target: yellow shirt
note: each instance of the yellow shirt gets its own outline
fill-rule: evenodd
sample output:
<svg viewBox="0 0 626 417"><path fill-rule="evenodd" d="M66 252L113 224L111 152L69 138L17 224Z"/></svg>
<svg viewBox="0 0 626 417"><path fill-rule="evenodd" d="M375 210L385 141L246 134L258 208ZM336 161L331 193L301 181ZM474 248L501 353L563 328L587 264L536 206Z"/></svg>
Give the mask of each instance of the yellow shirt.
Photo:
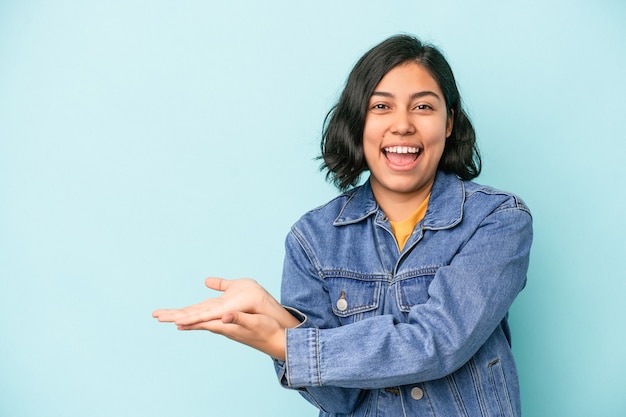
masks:
<svg viewBox="0 0 626 417"><path fill-rule="evenodd" d="M390 222L392 229L400 250L401 251L409 238L418 222L422 220L426 213L430 196L430 192L425 199L418 207L415 212L406 219L398 222Z"/></svg>

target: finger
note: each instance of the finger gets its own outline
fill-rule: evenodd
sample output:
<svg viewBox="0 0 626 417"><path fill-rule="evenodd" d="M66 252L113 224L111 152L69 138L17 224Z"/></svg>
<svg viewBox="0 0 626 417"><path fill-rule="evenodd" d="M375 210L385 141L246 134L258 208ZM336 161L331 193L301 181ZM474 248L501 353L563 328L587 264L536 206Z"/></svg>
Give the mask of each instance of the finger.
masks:
<svg viewBox="0 0 626 417"><path fill-rule="evenodd" d="M220 318L222 313L221 308L221 302L214 299L209 299L197 304L183 308L177 309L163 309L154 311L152 316L163 322L176 322L176 324L191 324Z"/></svg>
<svg viewBox="0 0 626 417"><path fill-rule="evenodd" d="M204 328L214 333L228 337L235 340L241 341L243 335L255 330L256 316L240 312L228 312L222 316L221 320L213 320L205 323Z"/></svg>
<svg viewBox="0 0 626 417"><path fill-rule="evenodd" d="M177 309L163 309L157 310L153 313L153 317L157 318L160 321L164 321L171 322L183 318L198 315L201 310L201 308L196 305Z"/></svg>
<svg viewBox="0 0 626 417"><path fill-rule="evenodd" d="M202 322L190 324L182 324L176 323L179 330L205 330L228 337L237 339L236 335L242 332L249 332L255 330L256 316L254 315L238 312L228 312L219 319L210 320Z"/></svg>
<svg viewBox="0 0 626 417"><path fill-rule="evenodd" d="M188 325L205 322L221 318L221 314L218 310L206 308L199 310L189 310L173 316L173 321L178 325Z"/></svg>
<svg viewBox="0 0 626 417"><path fill-rule="evenodd" d="M236 325L240 326L241 330L249 331L254 327L246 317L251 315L237 312L230 312L227 313L219 319L209 320L201 322L188 324L176 323L179 330L207 330L216 334L227 335L230 331L234 331L235 329L228 325Z"/></svg>
<svg viewBox="0 0 626 417"><path fill-rule="evenodd" d="M209 277L205 279L205 285L210 289L216 290L219 291L226 291L230 285L231 282L232 281L217 277Z"/></svg>
<svg viewBox="0 0 626 417"><path fill-rule="evenodd" d="M206 329L215 333L218 333L230 338L240 341L247 344L256 339L261 340L265 338L263 332L268 330L264 326L266 317L256 314L252 314L234 311L225 313L220 320L214 320L208 323ZM272 319L276 326L278 329L278 324Z"/></svg>
<svg viewBox="0 0 626 417"><path fill-rule="evenodd" d="M152 317L156 318L161 322L172 322L176 320L181 314L180 309L159 309L152 312Z"/></svg>
<svg viewBox="0 0 626 417"><path fill-rule="evenodd" d="M221 319L222 323L227 324L241 324L237 321L241 320L239 318L239 314L236 312L229 312L225 314L224 314Z"/></svg>
<svg viewBox="0 0 626 417"><path fill-rule="evenodd" d="M216 320L201 322L190 324L181 324L175 323L178 330L186 331L187 330L205 330L212 331L220 326L224 326L220 319ZM218 334L222 334L217 332L216 332Z"/></svg>

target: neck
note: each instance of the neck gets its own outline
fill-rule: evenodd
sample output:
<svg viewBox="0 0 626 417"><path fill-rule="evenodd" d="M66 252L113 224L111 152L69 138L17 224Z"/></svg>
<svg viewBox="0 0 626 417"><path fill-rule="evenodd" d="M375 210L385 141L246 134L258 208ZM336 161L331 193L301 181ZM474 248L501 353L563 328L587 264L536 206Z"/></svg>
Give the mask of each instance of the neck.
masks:
<svg viewBox="0 0 626 417"><path fill-rule="evenodd" d="M397 222L404 220L411 216L419 206L426 198L430 192L432 184L428 187L414 192L391 192L388 190L384 190L372 183L372 190L377 203L390 221Z"/></svg>

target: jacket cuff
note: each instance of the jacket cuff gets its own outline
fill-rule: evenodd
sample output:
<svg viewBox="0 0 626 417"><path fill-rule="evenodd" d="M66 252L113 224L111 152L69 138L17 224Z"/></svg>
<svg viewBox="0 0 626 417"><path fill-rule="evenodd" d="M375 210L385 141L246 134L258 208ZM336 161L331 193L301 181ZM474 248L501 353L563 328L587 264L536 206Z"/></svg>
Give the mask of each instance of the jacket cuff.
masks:
<svg viewBox="0 0 626 417"><path fill-rule="evenodd" d="M300 324L294 327L295 328L303 328L314 327L311 323L307 316L305 314L294 308L286 306L283 306L288 312L298 320L300 321Z"/></svg>
<svg viewBox="0 0 626 417"><path fill-rule="evenodd" d="M284 375L283 379L287 387L296 388L306 386L321 386L321 377L319 369L318 353L319 339L319 329L312 327L300 326L286 330L286 362L284 368ZM301 324L305 325L306 321Z"/></svg>
<svg viewBox="0 0 626 417"><path fill-rule="evenodd" d="M286 306L283 306L287 311L300 321L300 324L290 329L286 329L286 343L285 341L287 361L284 361L273 358L274 366L279 382L284 388L299 388L299 386L304 384L293 385L290 381L288 369L289 353L289 341L290 339L288 335L291 330L296 329L314 328L314 326L305 314L294 308ZM297 351L294 355L298 355ZM295 350L296 348L291 349Z"/></svg>

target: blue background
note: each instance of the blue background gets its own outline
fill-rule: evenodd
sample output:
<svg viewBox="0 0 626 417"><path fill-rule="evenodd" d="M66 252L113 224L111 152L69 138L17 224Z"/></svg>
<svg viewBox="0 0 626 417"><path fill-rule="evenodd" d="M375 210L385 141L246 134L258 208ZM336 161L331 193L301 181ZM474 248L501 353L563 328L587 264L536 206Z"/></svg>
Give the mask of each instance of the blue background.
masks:
<svg viewBox="0 0 626 417"><path fill-rule="evenodd" d="M300 214L336 195L318 171L317 155L322 122L356 60L369 48L393 33L409 31L441 47L449 58L479 136L485 167L478 181L519 193L534 211L536 234L528 285L511 310L515 351L520 369L525 416L626 416L626 342L625 225L623 213L626 74L626 1L416 1L214 2L179 0L53 1L0 1L0 417L190 416L315 416L317 411L294 393L278 387L270 361L257 352L205 332L179 332L150 318L154 308L186 306L212 294L203 285L204 276L254 277L278 296L285 233Z"/></svg>

